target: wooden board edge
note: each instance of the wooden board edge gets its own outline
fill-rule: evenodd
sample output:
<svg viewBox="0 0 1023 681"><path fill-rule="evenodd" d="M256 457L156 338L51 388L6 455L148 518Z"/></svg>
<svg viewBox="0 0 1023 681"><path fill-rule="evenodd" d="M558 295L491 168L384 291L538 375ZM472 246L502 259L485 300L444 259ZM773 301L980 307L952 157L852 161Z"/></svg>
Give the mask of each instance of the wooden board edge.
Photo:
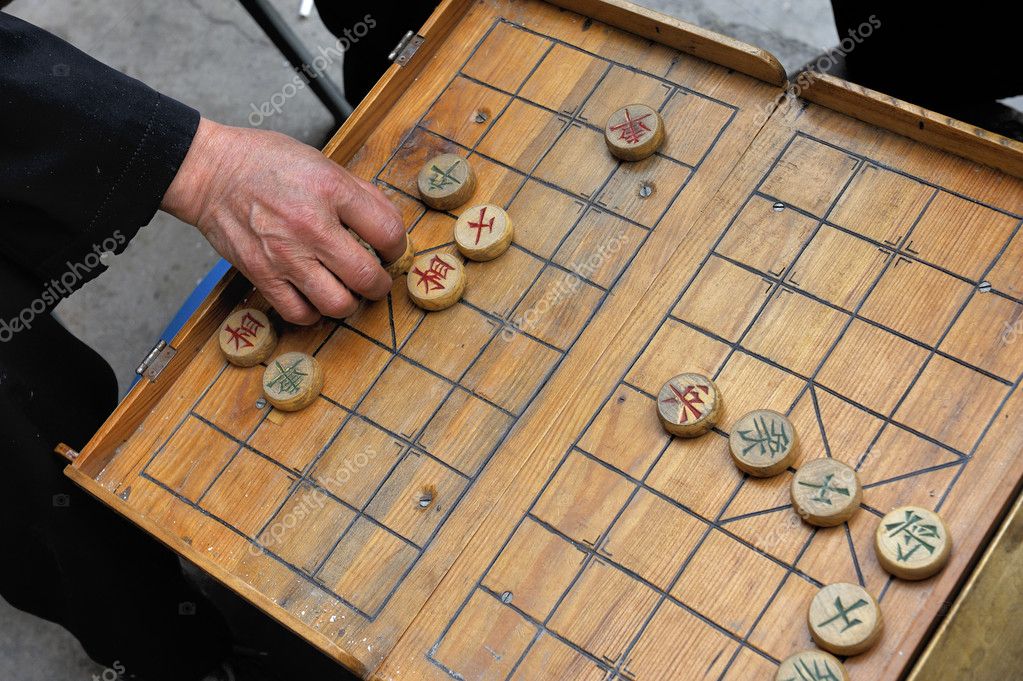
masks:
<svg viewBox="0 0 1023 681"><path fill-rule="evenodd" d="M999 675L998 659L1023 659L1023 648L997 649L998 637L991 628L972 626L971 622L1009 623L1013 621L1013 612L1019 605L1013 598L998 598L998 594L1005 595L999 578L1007 577L1017 585L1023 584L1023 563L1018 558L1018 549L1023 543L1023 494L1018 494L1015 501L1001 523L994 537L987 545L975 567L968 573L966 582L959 592L947 614L938 625L917 659L905 681L928 681L950 673L943 652L953 650L958 658L977 662L971 669L979 678L1008 678ZM1016 645L1023 643L1023 636L1017 636Z"/></svg>
<svg viewBox="0 0 1023 681"><path fill-rule="evenodd" d="M804 71L795 78L793 85L801 98L857 119L978 163L995 168L1018 178L1023 178L1023 144L1016 141L913 104L828 74Z"/></svg>
<svg viewBox="0 0 1023 681"><path fill-rule="evenodd" d="M122 516L126 517L177 554L183 556L233 591L257 607L287 629L308 641L311 635L319 640L315 644L319 650L344 666L356 675L365 678L368 672L364 664L335 645L331 639L321 634L316 634L301 621L250 585L226 570L210 558L197 551L150 519L135 512L115 507L115 496L81 470L70 465L65 468L65 475L100 501Z"/></svg>
<svg viewBox="0 0 1023 681"><path fill-rule="evenodd" d="M323 148L323 153L329 158L342 165L348 162L362 146L379 121L405 92L408 86L417 76L437 48L462 18L473 0L444 0L417 33L425 39L409 62L404 65L392 64L357 107L353 113Z"/></svg>
<svg viewBox="0 0 1023 681"><path fill-rule="evenodd" d="M787 78L785 69L774 55L763 49L623 0L545 0L551 4L583 15L686 53L737 71L774 85L783 86Z"/></svg>
<svg viewBox="0 0 1023 681"><path fill-rule="evenodd" d="M170 342L176 353L155 381L141 379L129 392L77 456L73 466L92 476L98 475L114 456L118 447L130 437L153 407L174 383L207 341L217 326L251 285L237 270L232 267L217 284Z"/></svg>

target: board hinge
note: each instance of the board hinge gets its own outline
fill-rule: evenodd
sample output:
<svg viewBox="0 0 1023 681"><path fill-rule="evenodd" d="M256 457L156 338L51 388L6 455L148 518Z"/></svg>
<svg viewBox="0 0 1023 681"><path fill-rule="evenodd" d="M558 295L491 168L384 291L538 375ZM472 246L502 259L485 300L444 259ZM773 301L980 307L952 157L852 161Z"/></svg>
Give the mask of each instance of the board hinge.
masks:
<svg viewBox="0 0 1023 681"><path fill-rule="evenodd" d="M388 56L389 60L401 66L405 66L413 57L419 48L425 41L424 37L416 34L414 31L408 31Z"/></svg>
<svg viewBox="0 0 1023 681"><path fill-rule="evenodd" d="M150 351L136 369L137 374L151 381L155 381L156 379L172 359L176 353L176 349L169 345L166 341L161 339Z"/></svg>

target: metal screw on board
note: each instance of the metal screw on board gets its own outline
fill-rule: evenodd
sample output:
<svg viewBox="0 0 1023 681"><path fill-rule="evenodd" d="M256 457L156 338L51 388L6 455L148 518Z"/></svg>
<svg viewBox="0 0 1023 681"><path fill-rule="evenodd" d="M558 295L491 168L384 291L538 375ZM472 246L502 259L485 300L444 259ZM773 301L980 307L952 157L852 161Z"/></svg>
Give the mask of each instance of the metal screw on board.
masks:
<svg viewBox="0 0 1023 681"><path fill-rule="evenodd" d="M654 191L654 189L652 185L646 182L642 182L640 186L638 194L642 198L646 198L652 195Z"/></svg>
<svg viewBox="0 0 1023 681"><path fill-rule="evenodd" d="M261 397L256 401L255 405L257 409L262 409L266 406L267 402L266 402L265 398Z"/></svg>
<svg viewBox="0 0 1023 681"><path fill-rule="evenodd" d="M500 599L502 603L507 604L511 602L513 598L513 593L510 591L505 591L501 594Z"/></svg>
<svg viewBox="0 0 1023 681"><path fill-rule="evenodd" d="M989 292L993 289L991 283L987 281L983 281L978 285L978 290L982 292Z"/></svg>
<svg viewBox="0 0 1023 681"><path fill-rule="evenodd" d="M489 117L486 113L482 111L478 111L475 115L474 120L477 124L481 124L486 122Z"/></svg>
<svg viewBox="0 0 1023 681"><path fill-rule="evenodd" d="M775 212L780 212L785 209L785 204L782 202L775 202L772 207Z"/></svg>

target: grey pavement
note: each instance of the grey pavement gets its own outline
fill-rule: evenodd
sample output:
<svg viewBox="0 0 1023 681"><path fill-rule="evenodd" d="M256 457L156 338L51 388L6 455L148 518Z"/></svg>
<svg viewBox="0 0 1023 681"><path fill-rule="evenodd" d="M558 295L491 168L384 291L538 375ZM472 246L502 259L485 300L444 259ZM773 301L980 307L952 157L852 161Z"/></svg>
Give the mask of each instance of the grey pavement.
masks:
<svg viewBox="0 0 1023 681"><path fill-rule="evenodd" d="M8 11L58 34L99 59L200 110L206 116L223 123L246 126L251 104L265 101L291 79L294 74L238 3L228 0L189 0L182 2L140 0L15 0ZM137 236L123 254L111 260L108 271L57 307L59 316L69 328L97 349L115 368L123 392L128 387L137 364L199 280L219 258L195 229L161 213ZM787 0L783 2L757 2L753 0L639 0L641 4L768 49L778 57L791 72L837 41L828 0ZM111 677L86 659L76 641L60 628L18 611L0 600L0 679L12 681L69 681ZM283 132L313 145L320 145L333 130L332 119L310 91L300 91L279 114L264 120L262 127ZM274 0L281 13L292 23L311 47L332 45L335 41L315 18L298 19L299 0ZM340 64L333 64L330 70L340 83Z"/></svg>

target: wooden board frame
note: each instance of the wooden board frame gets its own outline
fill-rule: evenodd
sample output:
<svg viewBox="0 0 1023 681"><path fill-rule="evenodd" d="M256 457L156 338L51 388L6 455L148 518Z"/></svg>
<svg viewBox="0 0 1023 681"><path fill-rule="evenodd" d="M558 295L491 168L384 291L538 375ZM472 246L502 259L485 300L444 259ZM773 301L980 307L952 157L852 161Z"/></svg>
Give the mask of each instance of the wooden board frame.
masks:
<svg viewBox="0 0 1023 681"><path fill-rule="evenodd" d="M123 513L109 491L95 481L149 412L171 388L222 319L250 287L248 283L232 269L171 343L178 353L156 381L141 381L66 471L69 476L106 503ZM1023 153L1019 144L1011 142L827 76L807 76L810 85L801 93L805 99L880 127L1017 176L1023 174ZM553 3L709 61L723 65L777 86L784 80L784 74L771 55L677 21L658 16L624 2L582 2L563 0ZM350 160L359 150L377 122L385 116L472 4L465 0L449 0L440 7L420 33L427 39L408 66L393 66L325 149L326 154L340 163ZM299 634L336 655L344 664L364 677L372 672L360 658L340 654L329 640L319 641L302 622L275 608L273 602L234 575L201 558L195 562ZM182 550L177 538L149 518L131 517L135 522L176 550Z"/></svg>

